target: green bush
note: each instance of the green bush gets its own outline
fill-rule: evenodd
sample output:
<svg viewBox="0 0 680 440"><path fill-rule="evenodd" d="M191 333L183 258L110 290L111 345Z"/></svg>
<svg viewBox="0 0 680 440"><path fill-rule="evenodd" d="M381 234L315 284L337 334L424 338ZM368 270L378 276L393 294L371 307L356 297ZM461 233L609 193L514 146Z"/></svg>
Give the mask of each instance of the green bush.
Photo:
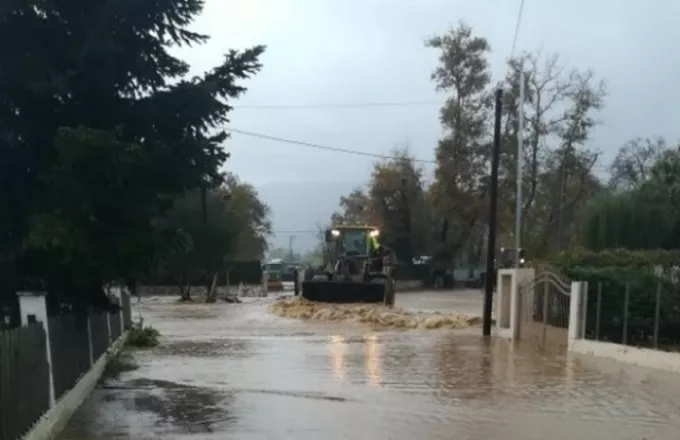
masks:
<svg viewBox="0 0 680 440"><path fill-rule="evenodd" d="M142 321L133 325L128 336L127 343L128 346L138 348L149 348L157 346L159 342L160 333L155 328L148 326L144 326Z"/></svg>
<svg viewBox="0 0 680 440"><path fill-rule="evenodd" d="M680 251L672 250L636 251L622 249L608 249L602 251L580 250L559 253L546 259L545 263L553 265L558 268L565 269L569 267L594 268L610 268L614 267L637 268L641 268L658 266L667 267L680 264Z"/></svg>
<svg viewBox="0 0 680 440"><path fill-rule="evenodd" d="M103 375L103 379L110 378L116 379L124 372L136 370L138 366L132 357L129 353L125 351L121 351L118 355L108 361Z"/></svg>

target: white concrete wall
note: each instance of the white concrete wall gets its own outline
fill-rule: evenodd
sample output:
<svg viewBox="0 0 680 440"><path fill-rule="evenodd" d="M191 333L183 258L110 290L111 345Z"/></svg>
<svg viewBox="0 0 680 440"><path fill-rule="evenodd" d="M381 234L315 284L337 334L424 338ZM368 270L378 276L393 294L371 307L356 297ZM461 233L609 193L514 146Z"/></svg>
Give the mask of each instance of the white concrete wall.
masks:
<svg viewBox="0 0 680 440"><path fill-rule="evenodd" d="M645 348L640 348L618 344L584 339L585 333L586 308L587 300L587 290L588 284L584 282L572 282L568 339L568 350L572 353L583 355L610 359L621 362L680 374L680 353L668 352Z"/></svg>
<svg viewBox="0 0 680 440"><path fill-rule="evenodd" d="M606 358L643 367L653 368L680 374L680 353L668 352L650 349L627 346L612 343L595 341L583 339L579 339L573 341L570 345L569 350L574 353L578 353L584 355Z"/></svg>

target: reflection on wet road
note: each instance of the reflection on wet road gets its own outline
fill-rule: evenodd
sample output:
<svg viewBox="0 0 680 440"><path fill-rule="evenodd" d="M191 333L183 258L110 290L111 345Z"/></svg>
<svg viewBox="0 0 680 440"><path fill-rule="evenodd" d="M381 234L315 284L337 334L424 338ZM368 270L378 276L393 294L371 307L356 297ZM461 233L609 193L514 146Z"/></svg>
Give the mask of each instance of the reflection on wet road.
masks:
<svg viewBox="0 0 680 440"><path fill-rule="evenodd" d="M171 299L145 299L140 308L145 320L163 334L162 347L135 355L141 368L99 386L70 422L60 439L277 439L477 439L481 440L580 439L677 439L680 431L680 379L652 372L584 362L497 341L485 342L476 331L432 331L378 332L336 324L306 323L267 315L265 299L243 304L178 305Z"/></svg>

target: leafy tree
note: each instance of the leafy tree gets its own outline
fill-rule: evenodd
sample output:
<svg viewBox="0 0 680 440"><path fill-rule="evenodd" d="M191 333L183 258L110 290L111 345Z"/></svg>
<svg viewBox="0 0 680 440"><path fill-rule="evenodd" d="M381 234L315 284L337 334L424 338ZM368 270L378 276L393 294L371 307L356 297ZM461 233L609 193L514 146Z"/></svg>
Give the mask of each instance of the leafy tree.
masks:
<svg viewBox="0 0 680 440"><path fill-rule="evenodd" d="M252 186L242 183L234 175L228 175L224 185L205 194L205 198L200 190L191 191L177 198L172 208L165 217L160 220L164 229L183 234L186 238L184 248L159 249L156 270L156 280L171 278L179 285L183 299L190 300L190 287L198 280L202 280L210 288L213 278L228 267L231 261L262 260L267 249L267 239L271 232L271 227L269 207L260 200Z"/></svg>
<svg viewBox="0 0 680 440"><path fill-rule="evenodd" d="M340 207L341 211L333 213L331 220L333 224L347 223L366 224L370 224L374 223L376 219L375 214L371 209L372 208L369 197L362 188L356 188L346 196L340 197Z"/></svg>
<svg viewBox="0 0 680 440"><path fill-rule="evenodd" d="M369 192L371 211L377 216L376 224L382 231L382 241L395 252L399 260L410 262L415 255L427 253L430 243L430 215L426 200L422 172L416 165L414 159L409 153L407 149L395 150L394 159L384 160L377 163L374 167Z"/></svg>
<svg viewBox="0 0 680 440"><path fill-rule="evenodd" d="M661 156L663 152L668 149L666 142L663 138L658 137L656 138L636 138L629 141L624 145L620 149L611 165L611 174L610 185L613 189L622 191L641 188L639 187L650 178L651 168Z"/></svg>
<svg viewBox="0 0 680 440"><path fill-rule="evenodd" d="M611 194L607 194L591 202L585 214L582 241L586 247L595 250L610 248L622 248L635 250L648 249L677 249L680 245L680 153L678 149L670 149L659 153L654 162L634 161L641 167L635 168L620 167L624 170L635 170L636 174L623 175L635 178L626 182L633 184L631 189ZM631 151L629 144L621 150L627 154ZM643 149L643 153L650 150ZM625 163L621 160L619 164Z"/></svg>
<svg viewBox="0 0 680 440"><path fill-rule="evenodd" d="M259 57L264 49L261 45L241 52L229 51L219 65L200 75L189 77L189 65L169 52L171 48L204 43L208 37L186 29L203 8L202 0L169 0L161 2L127 1L108 2L101 0L65 2L24 1L7 3L0 11L0 39L14 42L0 47L3 68L0 77L0 173L3 177L0 207L7 215L0 220L0 248L4 258L5 298L14 296L14 289L29 286L46 288L54 296L60 292L68 301L98 299L103 302L102 283L117 280L130 283L149 269L154 259L153 244L165 235L154 223L176 196L195 189L217 187L223 181L219 171L229 154L221 148L228 135L220 128L228 121L229 101L246 90L237 83L260 70Z"/></svg>
<svg viewBox="0 0 680 440"><path fill-rule="evenodd" d="M438 91L447 91L450 95L441 111L440 117L446 133L437 146L435 180L430 189L434 215L446 221L448 228L446 239L438 250L443 259L452 260L466 244L471 234L483 219L488 208L487 198L491 140L492 102L489 88L491 77L487 56L490 51L490 45L486 39L475 35L468 25L461 23L458 27L441 36L434 37L427 41L426 45L439 51L439 65L431 75Z"/></svg>
<svg viewBox="0 0 680 440"><path fill-rule="evenodd" d="M238 233L233 251L227 257L232 260L241 261L262 260L268 248L268 239L272 232L271 213L270 207L260 199L256 189L252 185L242 182L233 175L228 175L225 188L228 193L228 201L227 205L230 216L233 220Z"/></svg>

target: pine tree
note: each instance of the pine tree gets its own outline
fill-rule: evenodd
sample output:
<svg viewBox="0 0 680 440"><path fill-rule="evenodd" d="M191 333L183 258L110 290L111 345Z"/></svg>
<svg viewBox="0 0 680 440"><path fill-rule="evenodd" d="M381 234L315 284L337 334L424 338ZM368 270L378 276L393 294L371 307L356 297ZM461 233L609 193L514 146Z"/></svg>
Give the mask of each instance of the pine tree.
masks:
<svg viewBox="0 0 680 440"><path fill-rule="evenodd" d="M170 52L172 48L202 44L209 38L188 29L204 6L203 0L9 0L0 10L0 37L6 44L0 45L0 173L3 180L0 190L0 248L14 284L7 287L9 295L31 280L49 290L85 294L98 291L103 281L132 278L149 267L154 241L158 236L153 221L176 195L195 188L216 186L223 181L219 171L229 156L223 149L231 100L246 91L238 82L255 74L261 67L259 62L264 46L226 53L221 64L198 76L189 77L190 66Z"/></svg>

